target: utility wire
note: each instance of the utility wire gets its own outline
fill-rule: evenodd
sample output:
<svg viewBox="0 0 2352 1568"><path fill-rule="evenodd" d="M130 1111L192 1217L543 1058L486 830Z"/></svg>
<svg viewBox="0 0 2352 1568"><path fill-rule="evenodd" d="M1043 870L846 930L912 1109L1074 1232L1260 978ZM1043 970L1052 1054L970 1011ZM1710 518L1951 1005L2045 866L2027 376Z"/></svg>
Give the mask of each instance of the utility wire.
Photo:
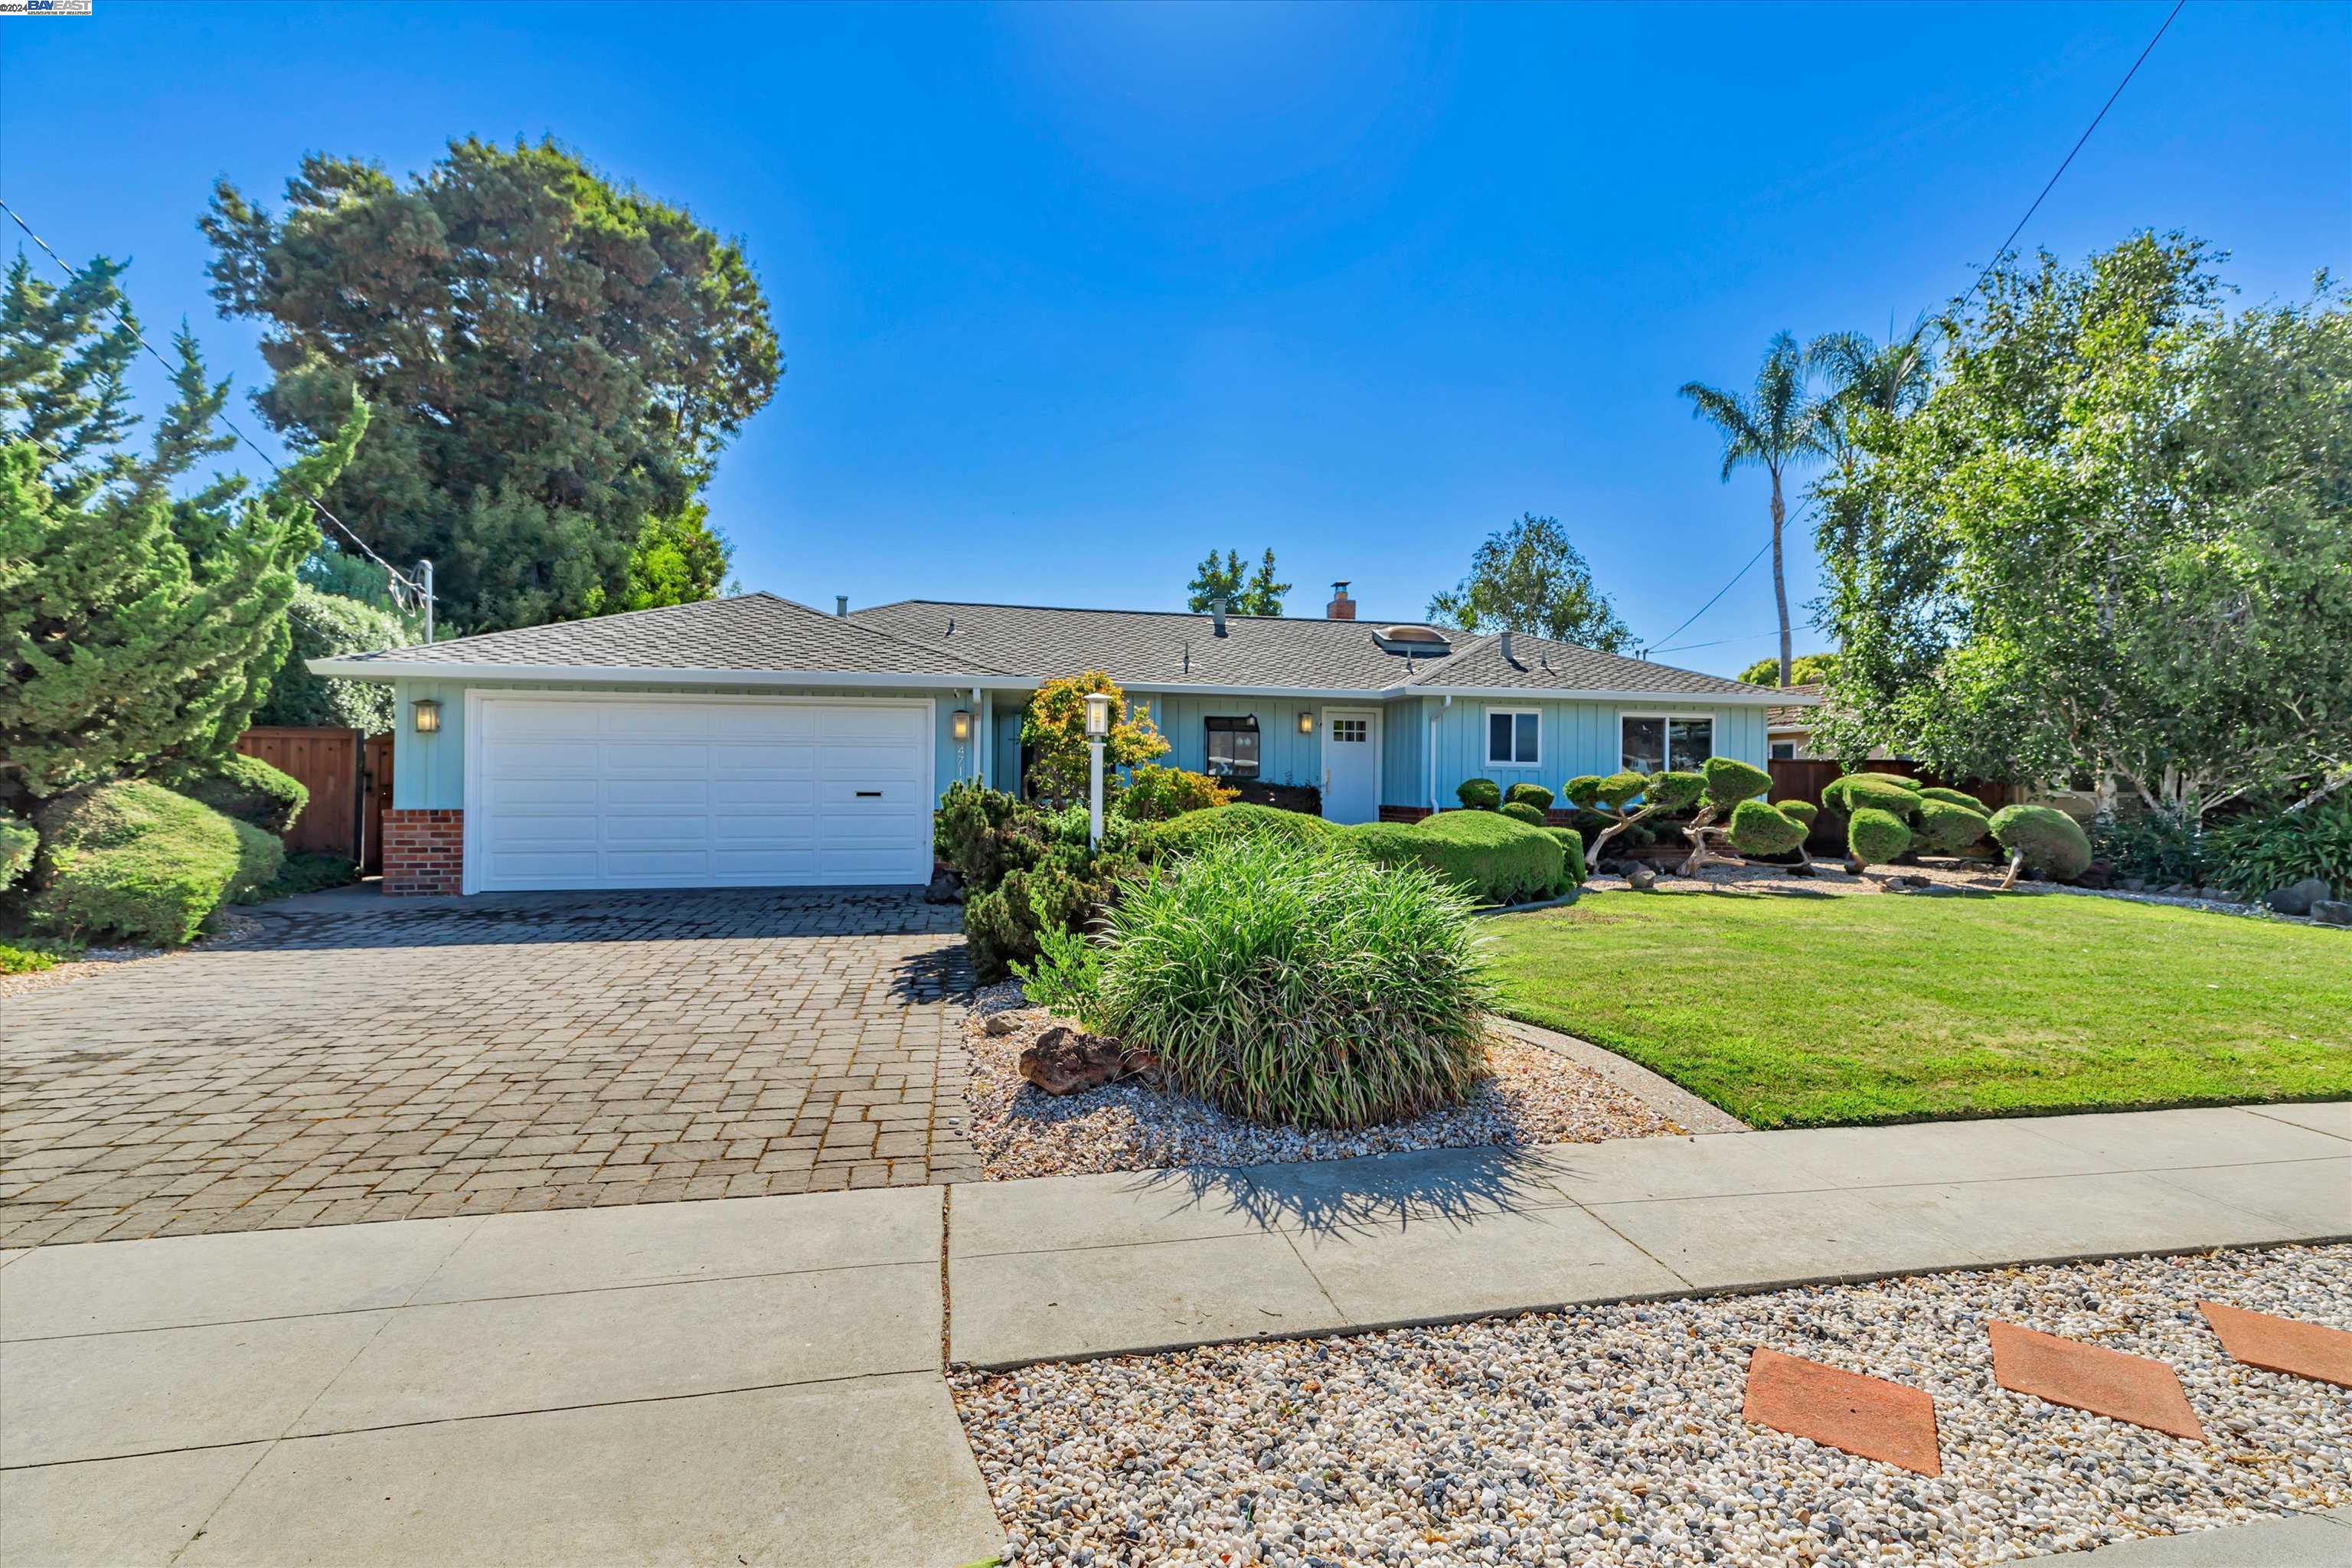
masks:
<svg viewBox="0 0 2352 1568"><path fill-rule="evenodd" d="M1687 650L1715 647L1769 637L1777 637L1777 627L1752 634L1745 634L1735 637L1656 648L1649 650L1654 654Z"/></svg>
<svg viewBox="0 0 2352 1568"><path fill-rule="evenodd" d="M425 590L382 558L314 494L298 488L296 491L366 557L385 571L392 582L425 602ZM79 282L82 275L27 225L26 220L4 200L0 200L0 208L66 274ZM284 468L223 413L215 416L279 477L284 478ZM118 321L130 331L141 348L169 372L176 368L138 331L123 306L114 307Z"/></svg>
<svg viewBox="0 0 2352 1568"><path fill-rule="evenodd" d="M1703 616L1750 570L1770 547L1771 542L1769 538L1730 580L1686 619L1648 648L1652 652L1668 651L1664 645ZM1783 530L1800 524L1811 510L1813 503L1810 499L1797 515L1784 523Z"/></svg>
<svg viewBox="0 0 2352 1568"><path fill-rule="evenodd" d="M2188 0L2177 0L2165 19L2042 190L1987 265L1988 268L2009 252L2021 233L2074 159L2182 9Z"/></svg>

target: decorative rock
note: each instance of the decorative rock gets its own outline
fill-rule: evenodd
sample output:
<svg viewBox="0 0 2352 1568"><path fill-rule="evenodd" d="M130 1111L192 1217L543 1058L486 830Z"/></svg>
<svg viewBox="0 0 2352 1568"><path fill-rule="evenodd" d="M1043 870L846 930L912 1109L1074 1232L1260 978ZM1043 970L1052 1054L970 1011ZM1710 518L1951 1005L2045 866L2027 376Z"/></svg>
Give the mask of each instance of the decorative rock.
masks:
<svg viewBox="0 0 2352 1568"><path fill-rule="evenodd" d="M2114 868L2108 861L2095 859L2075 880L2075 885L2098 890L2105 890L2115 886Z"/></svg>
<svg viewBox="0 0 2352 1568"><path fill-rule="evenodd" d="M2317 922L2344 926L2352 926L2352 901L2322 900L2313 903L2309 911L2310 917Z"/></svg>
<svg viewBox="0 0 2352 1568"><path fill-rule="evenodd" d="M1047 1094L1058 1096L1079 1092L1130 1076L1158 1073L1160 1063L1149 1051L1127 1049L1115 1040L1056 1025L1044 1031L1034 1045L1022 1052L1019 1066L1023 1078Z"/></svg>
<svg viewBox="0 0 2352 1568"><path fill-rule="evenodd" d="M1648 891L1654 889L1659 879L1659 874L1647 865L1635 864L1628 868L1625 875L1629 887L1634 890Z"/></svg>
<svg viewBox="0 0 2352 1568"><path fill-rule="evenodd" d="M2147 884L2144 879L2133 877L2122 879L2116 886L2121 890L2130 892L2145 891Z"/></svg>
<svg viewBox="0 0 2352 1568"><path fill-rule="evenodd" d="M2314 904L2328 899L2331 889L2325 880L2313 876L2287 886L2272 889L2259 900L2275 913L2295 917L2310 914Z"/></svg>
<svg viewBox="0 0 2352 1568"><path fill-rule="evenodd" d="M1009 1012L998 1012L987 1016L981 1026L987 1036L1000 1037L1013 1033L1018 1026L1017 1019Z"/></svg>
<svg viewBox="0 0 2352 1568"><path fill-rule="evenodd" d="M2192 898L2200 896L2197 889L2184 883L2175 883L2161 889L2159 896L2169 898L2182 899Z"/></svg>
<svg viewBox="0 0 2352 1568"><path fill-rule="evenodd" d="M954 873L943 870L935 875L927 888L924 897L926 902L933 904L961 903L963 897L961 880Z"/></svg>

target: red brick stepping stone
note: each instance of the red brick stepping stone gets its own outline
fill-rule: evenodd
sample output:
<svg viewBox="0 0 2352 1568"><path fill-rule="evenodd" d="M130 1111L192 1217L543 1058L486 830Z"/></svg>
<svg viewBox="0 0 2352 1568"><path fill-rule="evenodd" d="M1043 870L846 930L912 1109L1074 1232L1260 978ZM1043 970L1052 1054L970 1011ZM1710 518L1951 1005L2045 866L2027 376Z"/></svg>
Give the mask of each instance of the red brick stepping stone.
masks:
<svg viewBox="0 0 2352 1568"><path fill-rule="evenodd" d="M2352 1389L2352 1334L2321 1325L2267 1315L2203 1300L2197 1302L2231 1359L2260 1369L2286 1373Z"/></svg>
<svg viewBox="0 0 2352 1568"><path fill-rule="evenodd" d="M1746 1383L1745 1419L1871 1460L1892 1464L1933 1478L1942 1473L1933 1399L1926 1391L1757 1347L1752 1352Z"/></svg>
<svg viewBox="0 0 2352 1568"><path fill-rule="evenodd" d="M2205 1436L2174 1371L2165 1363L2039 1332L1998 1321L1988 1325L1999 1385L2057 1404L2200 1442Z"/></svg>

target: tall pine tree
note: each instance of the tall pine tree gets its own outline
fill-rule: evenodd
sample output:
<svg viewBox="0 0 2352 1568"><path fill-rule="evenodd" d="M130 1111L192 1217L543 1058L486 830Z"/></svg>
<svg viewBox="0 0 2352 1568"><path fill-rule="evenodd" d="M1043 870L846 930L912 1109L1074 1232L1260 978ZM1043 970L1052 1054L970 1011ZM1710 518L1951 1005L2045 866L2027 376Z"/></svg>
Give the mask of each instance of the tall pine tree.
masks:
<svg viewBox="0 0 2352 1568"><path fill-rule="evenodd" d="M136 427L125 376L138 337L119 286L120 265L101 259L62 288L37 281L21 255L0 288L0 803L47 796L81 784L221 756L234 745L286 658L296 566L320 540L304 494L329 484L348 461L366 426L365 407L352 404L329 442L290 466L278 483L257 492L236 477L216 477L175 494L196 466L233 443L215 430L228 383L209 381L195 343L184 329L176 339L173 399L143 455L129 444Z"/></svg>

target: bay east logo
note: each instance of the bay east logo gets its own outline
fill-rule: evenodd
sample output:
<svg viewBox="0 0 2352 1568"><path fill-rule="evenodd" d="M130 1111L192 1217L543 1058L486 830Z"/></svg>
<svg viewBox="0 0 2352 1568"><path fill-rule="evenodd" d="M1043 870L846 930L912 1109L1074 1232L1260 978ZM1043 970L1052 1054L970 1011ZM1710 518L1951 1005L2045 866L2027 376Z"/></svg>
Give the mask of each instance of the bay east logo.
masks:
<svg viewBox="0 0 2352 1568"><path fill-rule="evenodd" d="M25 16L85 16L91 15L92 0L0 0L0 17Z"/></svg>

